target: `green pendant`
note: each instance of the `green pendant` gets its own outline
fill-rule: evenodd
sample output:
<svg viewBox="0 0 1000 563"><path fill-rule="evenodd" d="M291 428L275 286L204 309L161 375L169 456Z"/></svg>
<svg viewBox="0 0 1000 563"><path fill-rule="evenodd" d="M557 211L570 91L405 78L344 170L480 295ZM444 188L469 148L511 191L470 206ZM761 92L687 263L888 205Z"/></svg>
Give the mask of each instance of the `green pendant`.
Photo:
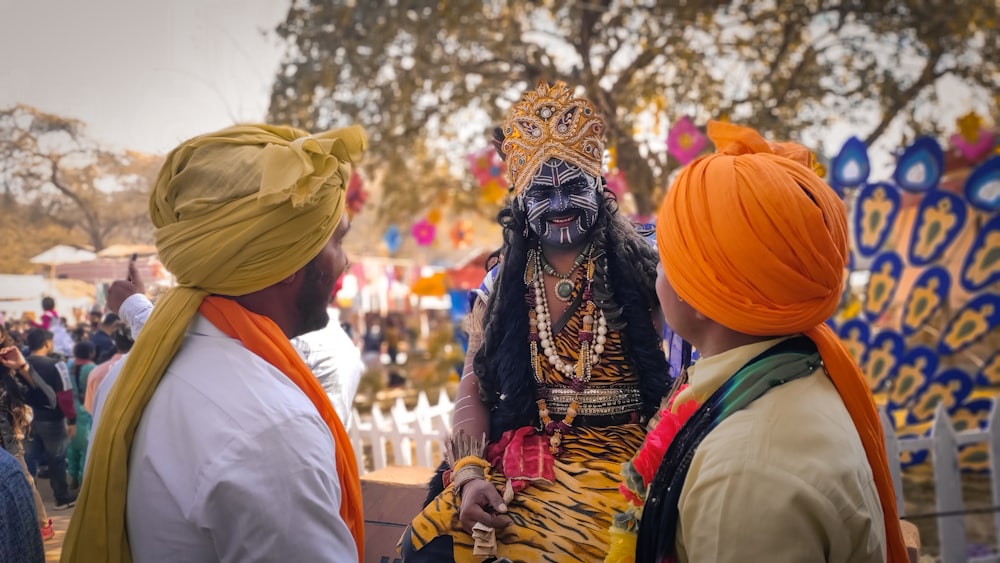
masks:
<svg viewBox="0 0 1000 563"><path fill-rule="evenodd" d="M561 280L556 283L556 296L562 301L570 301L574 288L574 283L568 280Z"/></svg>

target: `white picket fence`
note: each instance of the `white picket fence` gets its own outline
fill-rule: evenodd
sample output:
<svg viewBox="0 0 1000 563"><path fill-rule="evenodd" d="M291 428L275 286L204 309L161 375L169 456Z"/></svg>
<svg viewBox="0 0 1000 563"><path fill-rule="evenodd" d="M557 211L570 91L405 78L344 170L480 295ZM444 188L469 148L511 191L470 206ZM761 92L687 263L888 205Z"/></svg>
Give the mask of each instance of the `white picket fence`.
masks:
<svg viewBox="0 0 1000 563"><path fill-rule="evenodd" d="M451 431L451 420L454 404L443 388L435 404L431 405L426 393L420 391L415 408L411 410L407 408L402 398L398 398L386 414L378 405L374 404L370 415L361 416L355 407L348 433L355 451L360 474L368 473L365 454L369 452L373 471L389 466L388 452L392 453L392 465L427 467L437 467L443 458L443 446Z"/></svg>
<svg viewBox="0 0 1000 563"><path fill-rule="evenodd" d="M930 433L927 437L913 437L899 438L887 413L883 408L880 415L886 439L886 448L897 498L897 506L900 516L905 516L900 465L899 460L900 453L929 450L932 460L936 506L935 512L939 514L955 514L938 516L937 521L941 561L947 563L980 562L1000 562L1000 552L995 550L990 554L969 558L968 547L963 513L965 509L963 500L961 476L958 457L959 447L984 442L988 444L991 493L991 507L1000 507L1000 407L994 399L985 429L956 432L943 406L939 404L936 410ZM1000 543L1000 512L994 512L995 539Z"/></svg>

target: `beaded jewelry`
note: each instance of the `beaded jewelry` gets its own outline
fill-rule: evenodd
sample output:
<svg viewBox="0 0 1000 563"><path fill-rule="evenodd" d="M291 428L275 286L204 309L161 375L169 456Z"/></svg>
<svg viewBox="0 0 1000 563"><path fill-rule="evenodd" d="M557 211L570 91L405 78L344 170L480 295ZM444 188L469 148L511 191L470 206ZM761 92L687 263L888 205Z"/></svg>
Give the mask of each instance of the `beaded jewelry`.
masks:
<svg viewBox="0 0 1000 563"><path fill-rule="evenodd" d="M594 261L588 246L588 250L580 255L585 255L586 264L583 294L584 320L577 337L580 347L579 356L574 366L561 359L554 346L554 336L552 332L552 318L545 295L541 264L541 250L532 250L529 259L529 266L526 272L528 291L526 297L529 308L529 340L532 368L537 384L544 384L539 348L549 364L570 381L570 388L579 393L585 389L591 377L593 368L599 363L607 338L607 323L603 313L593 301L592 284L594 269ZM571 428L579 407L578 400L572 400L562 421L556 422L550 418L546 400L541 398L536 401L539 409L539 418L544 432L550 436L550 451L555 455L560 454L562 438Z"/></svg>
<svg viewBox="0 0 1000 563"><path fill-rule="evenodd" d="M538 254L544 273L560 279L556 284L556 297L565 303L571 301L576 284L574 280L570 279L572 275L578 269L589 254L590 248L589 243L576 258L570 270L564 274L558 272L547 260L540 250Z"/></svg>

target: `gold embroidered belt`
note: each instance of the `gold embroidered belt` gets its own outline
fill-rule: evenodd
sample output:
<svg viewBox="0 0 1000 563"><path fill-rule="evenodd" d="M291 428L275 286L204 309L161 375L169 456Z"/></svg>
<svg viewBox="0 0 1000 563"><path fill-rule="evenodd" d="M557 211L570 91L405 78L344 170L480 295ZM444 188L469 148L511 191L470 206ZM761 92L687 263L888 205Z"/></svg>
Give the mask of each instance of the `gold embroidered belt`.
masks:
<svg viewBox="0 0 1000 563"><path fill-rule="evenodd" d="M549 411L551 415L563 416L572 402L577 401L577 415L587 417L617 415L639 411L642 407L642 399L638 389L630 387L592 387L579 392L567 387L539 387L537 391L537 398L545 399Z"/></svg>

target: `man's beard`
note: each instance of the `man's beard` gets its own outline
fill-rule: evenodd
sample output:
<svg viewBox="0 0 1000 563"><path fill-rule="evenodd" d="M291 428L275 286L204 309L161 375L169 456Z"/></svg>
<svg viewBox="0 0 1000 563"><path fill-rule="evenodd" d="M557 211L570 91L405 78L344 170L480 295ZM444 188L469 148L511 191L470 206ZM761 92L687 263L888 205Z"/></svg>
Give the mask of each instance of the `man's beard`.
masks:
<svg viewBox="0 0 1000 563"><path fill-rule="evenodd" d="M310 262L304 270L305 278L301 289L296 299L296 306L299 316L297 335L303 334L325 328L329 321L329 315L327 311L327 305L332 289L325 282L323 274L314 262Z"/></svg>

